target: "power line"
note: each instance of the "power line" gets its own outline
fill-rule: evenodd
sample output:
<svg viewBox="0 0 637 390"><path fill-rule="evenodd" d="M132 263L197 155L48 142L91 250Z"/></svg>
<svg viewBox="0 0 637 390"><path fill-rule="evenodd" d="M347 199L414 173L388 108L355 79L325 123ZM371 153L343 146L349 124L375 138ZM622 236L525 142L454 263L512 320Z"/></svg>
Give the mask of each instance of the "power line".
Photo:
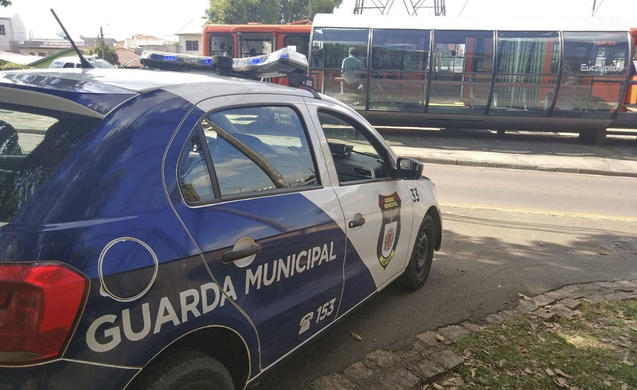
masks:
<svg viewBox="0 0 637 390"><path fill-rule="evenodd" d="M463 12L465 9L469 1L470 0L466 0L462 8L458 14L457 16L460 17Z"/></svg>
<svg viewBox="0 0 637 390"><path fill-rule="evenodd" d="M433 9L435 16L446 16L446 9L445 0L403 0L403 4L408 15L418 15L418 11L425 9ZM365 11L370 10L376 11L382 15L386 15L390 14L392 8L395 0L368 0L368 4L365 4L365 0L356 0L353 12L355 14L363 14ZM429 3L434 3L430 5Z"/></svg>
<svg viewBox="0 0 637 390"><path fill-rule="evenodd" d="M594 0L593 3L592 16L595 16L595 14L603 4L605 0L600 0L599 5L597 5L597 0Z"/></svg>

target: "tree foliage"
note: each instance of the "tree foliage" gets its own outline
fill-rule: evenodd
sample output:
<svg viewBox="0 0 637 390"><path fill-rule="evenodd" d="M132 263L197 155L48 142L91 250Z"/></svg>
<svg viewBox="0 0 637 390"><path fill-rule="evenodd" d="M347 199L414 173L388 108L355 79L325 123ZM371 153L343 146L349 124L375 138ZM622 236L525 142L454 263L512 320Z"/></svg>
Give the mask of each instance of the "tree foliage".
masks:
<svg viewBox="0 0 637 390"><path fill-rule="evenodd" d="M13 3L9 0L0 0L0 6L5 7L7 7L11 5Z"/></svg>
<svg viewBox="0 0 637 390"><path fill-rule="evenodd" d="M304 19L312 19L315 13L331 13L336 6L340 5L343 0L210 0L210 7L207 12L211 23L228 24L239 24L252 22L256 22L272 24L287 23Z"/></svg>
<svg viewBox="0 0 637 390"><path fill-rule="evenodd" d="M92 55L96 55L101 58L114 65L119 65L119 60L118 56L113 47L112 47L107 44L104 45L104 57L102 57L101 53L101 47L99 44L94 47L88 50L86 54Z"/></svg>

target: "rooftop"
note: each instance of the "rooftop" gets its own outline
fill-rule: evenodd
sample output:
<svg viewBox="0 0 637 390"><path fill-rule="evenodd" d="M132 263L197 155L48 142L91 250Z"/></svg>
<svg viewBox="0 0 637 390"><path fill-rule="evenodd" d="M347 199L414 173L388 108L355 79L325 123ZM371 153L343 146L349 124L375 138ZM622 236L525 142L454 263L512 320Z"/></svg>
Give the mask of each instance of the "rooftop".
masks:
<svg viewBox="0 0 637 390"><path fill-rule="evenodd" d="M9 62L16 64L26 65L42 59L42 57L38 56L23 55L11 52L0 51L0 61L4 61Z"/></svg>
<svg viewBox="0 0 637 390"><path fill-rule="evenodd" d="M492 18L462 17L439 17L376 15L316 14L313 23L314 28L328 27L367 28L373 27L378 28L393 28L427 30L431 29L450 30L490 30L531 31L627 31L636 24L628 19L592 17L557 18L555 16L540 19L529 17L496 17Z"/></svg>

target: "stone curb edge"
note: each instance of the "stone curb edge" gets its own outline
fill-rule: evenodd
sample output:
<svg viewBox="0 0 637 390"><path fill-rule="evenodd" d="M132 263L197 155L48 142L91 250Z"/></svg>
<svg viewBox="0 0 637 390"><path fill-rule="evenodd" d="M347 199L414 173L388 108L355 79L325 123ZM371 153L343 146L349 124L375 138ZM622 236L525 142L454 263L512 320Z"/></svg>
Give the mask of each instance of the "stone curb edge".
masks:
<svg viewBox="0 0 637 390"><path fill-rule="evenodd" d="M424 332L416 336L416 340L410 349L395 351L377 350L368 354L364 360L355 363L340 372L321 377L311 383L308 390L412 390L425 388L431 383L435 389L445 389L446 382L441 385L433 382L464 363L464 358L454 353L449 346L472 332L482 331L486 325L499 324L515 317L527 314L537 317L545 321L551 321L558 317L571 319L581 314L578 309L584 300L594 304L609 301L637 299L637 280L622 280L572 284L533 297L529 297L519 294L521 298L514 310L505 310L488 315L484 320L485 326L465 321ZM459 378L451 377L449 386L453 388L458 384L453 382Z"/></svg>
<svg viewBox="0 0 637 390"><path fill-rule="evenodd" d="M547 172L552 172L571 173L608 176L629 177L637 177L637 172L619 171L611 171L581 168L555 167L525 164L502 163L483 161L474 161L451 159L432 158L413 156L407 155L400 156L413 158L424 163L467 166L511 169L526 170L533 170Z"/></svg>

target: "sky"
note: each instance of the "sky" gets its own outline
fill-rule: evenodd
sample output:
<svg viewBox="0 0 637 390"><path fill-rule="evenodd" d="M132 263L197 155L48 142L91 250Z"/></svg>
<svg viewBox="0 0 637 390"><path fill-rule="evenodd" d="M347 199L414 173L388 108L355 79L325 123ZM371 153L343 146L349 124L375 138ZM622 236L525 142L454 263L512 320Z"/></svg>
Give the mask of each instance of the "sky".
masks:
<svg viewBox="0 0 637 390"><path fill-rule="evenodd" d="M205 16L205 11L209 6L209 0L99 0L12 0L13 5L1 13L7 13L16 12L20 14L28 33L34 38L55 38L57 32L61 31L49 10L53 8L69 32L73 37L84 36L98 36L100 25L103 29L105 37L119 40L135 34L145 34L166 37L172 36L184 26L194 19L200 19L202 24L206 21L200 17Z"/></svg>
<svg viewBox="0 0 637 390"><path fill-rule="evenodd" d="M122 39L138 33L166 37L172 36L185 25L194 19L205 21L203 17L209 4L209 0L99 0L13 0L13 5L5 10L0 10L2 14L19 12L32 38L55 37L60 30L48 9L53 8L72 35L97 36L102 25L106 38ZM507 16L518 16L541 17L551 12L553 16L578 17L590 16L592 10L593 0L446 0L447 16L457 16L462 11L462 17L479 17L493 15L500 17ZM637 27L637 0L597 0L599 8L595 16L606 17L619 17L635 21ZM343 0L342 6L334 12L349 14L353 12L355 0ZM392 15L405 15L405 10L402 0L394 0ZM425 0L425 4L433 4L433 0ZM369 5L373 0L366 0Z"/></svg>

